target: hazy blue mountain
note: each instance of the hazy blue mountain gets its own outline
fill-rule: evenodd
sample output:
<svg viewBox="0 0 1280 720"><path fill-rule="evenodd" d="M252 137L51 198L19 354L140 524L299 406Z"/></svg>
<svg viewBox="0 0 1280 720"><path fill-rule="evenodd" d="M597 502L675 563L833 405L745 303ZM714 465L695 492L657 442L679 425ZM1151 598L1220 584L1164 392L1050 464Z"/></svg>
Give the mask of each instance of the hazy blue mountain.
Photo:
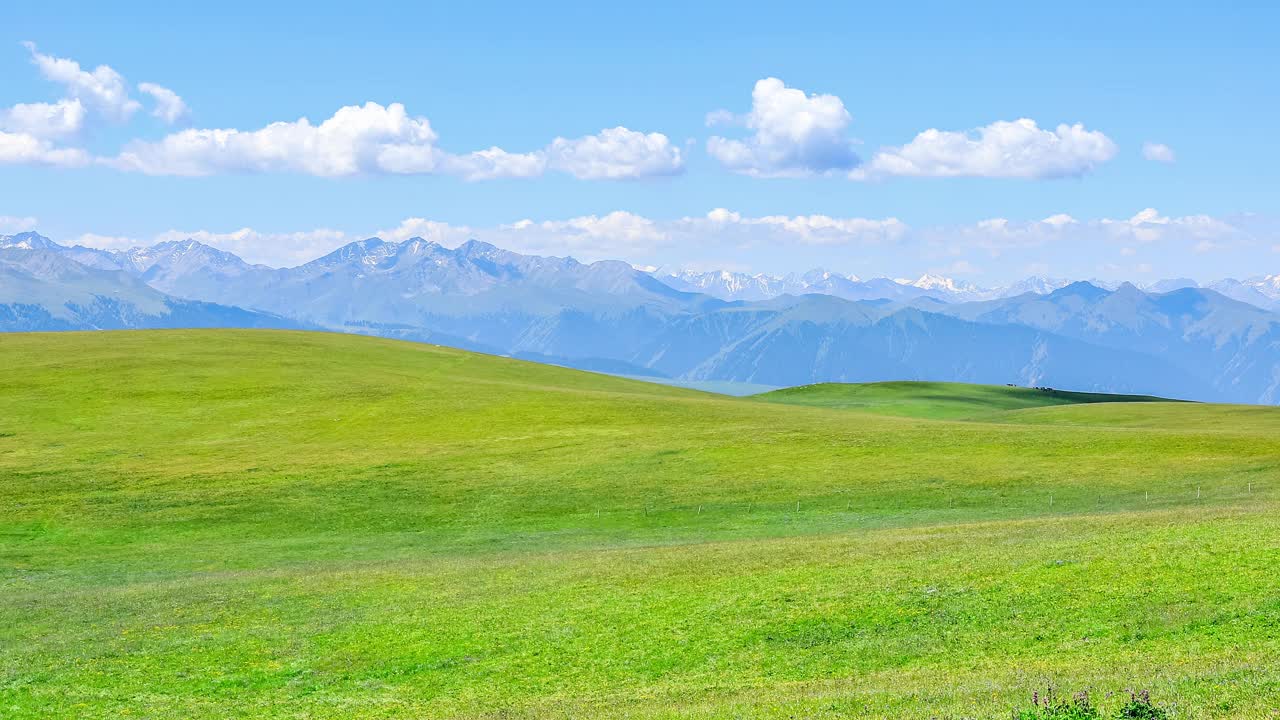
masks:
<svg viewBox="0 0 1280 720"><path fill-rule="evenodd" d="M848 300L891 300L905 302L926 298L944 302L959 302L1010 297L1029 292L1046 294L1066 285L1071 281L1033 276L1010 285L994 288L983 288L938 275L926 274L915 280L879 278L863 280L855 275L846 275L818 269L799 275L777 276L726 271L698 272L659 269L653 272L654 277L676 289L707 294L721 299L754 301L771 299L785 295L824 294Z"/></svg>
<svg viewBox="0 0 1280 720"><path fill-rule="evenodd" d="M940 379L997 384L1044 385L1116 392L1167 392L1175 387L1180 395L1208 396L1212 389L1193 375L1151 356L1106 348L1025 327L987 325L909 308L883 312L872 304L848 302L818 294L800 298L730 307L677 320L636 359L668 375L690 380L714 379L775 385L792 385L825 381L862 382L896 379Z"/></svg>
<svg viewBox="0 0 1280 720"><path fill-rule="evenodd" d="M1128 283L1113 291L1080 281L1045 296L1025 295L1009 299L949 306L938 311L975 322L1030 327L1106 347L1147 354L1204 379L1213 389L1212 397L1244 402L1280 403L1280 316L1206 289L1188 287L1166 293L1147 294Z"/></svg>
<svg viewBox="0 0 1280 720"><path fill-rule="evenodd" d="M948 294L940 287L920 287L909 282L878 278L864 281L854 275L844 275L820 269L815 269L805 273L780 276L725 271L703 272L677 271L654 271L653 276L669 286L684 291L701 293L729 301L754 301L767 300L787 295L822 294L853 301L878 299L907 300L922 297L935 297L942 299Z"/></svg>
<svg viewBox="0 0 1280 720"><path fill-rule="evenodd" d="M728 271L699 272L684 270L667 271L660 269L651 273L656 279L673 288L681 291L704 294L724 300L733 301L740 300L755 301L768 299L786 294L803 294L808 288L797 276L778 277L760 273L754 274Z"/></svg>
<svg viewBox="0 0 1280 720"><path fill-rule="evenodd" d="M525 256L472 240L453 250L418 238L396 243L375 238L351 243L296 268L276 269L248 264L233 255L190 240L138 250L97 255L152 286L179 297L240 306L291 317L329 329L404 338L562 362L575 359L598 368L611 363L628 372L646 372L624 364L622 358L666 323L669 315L722 304L713 298L677 291L625 263L613 261L584 264L570 258ZM70 255L84 249L66 249Z"/></svg>
<svg viewBox="0 0 1280 720"><path fill-rule="evenodd" d="M417 238L392 244L374 239L351 244L310 263L281 273L263 293L247 287L241 291L254 307L283 312L335 329L356 329L373 324L417 328L460 338L467 344L497 348L506 353L530 353L567 358L621 359L666 323L670 315L721 304L705 296L679 292L622 262L579 263L574 259L524 256L472 240L453 250Z"/></svg>
<svg viewBox="0 0 1280 720"><path fill-rule="evenodd" d="M1280 274L1258 277L1243 281L1232 279L1227 279L1211 283L1205 287L1236 300L1274 311L1280 311Z"/></svg>
<svg viewBox="0 0 1280 720"><path fill-rule="evenodd" d="M1194 280L1189 278L1169 278L1140 286L1144 292L1151 293L1165 293L1187 288L1197 288L1201 286Z"/></svg>
<svg viewBox="0 0 1280 720"><path fill-rule="evenodd" d="M1112 289L1035 277L1005 289L981 289L929 274L915 281L861 280L820 270L771 282L764 276L684 276L687 285L727 293L774 293L784 287L804 290L761 299L731 301L683 290L621 262L581 263L571 258L526 256L474 241L451 249L417 238L395 243L374 238L353 243L299 267L279 269L245 263L235 255L188 240L123 252L64 247L32 233L0 239L0 329L31 329L295 324L441 344L606 372L663 377L686 382L729 381L781 386L823 381L926 379L1019 384L1250 402L1280 402L1280 316L1200 287L1151 294L1127 284ZM1248 286L1265 297L1265 281Z"/></svg>
<svg viewBox="0 0 1280 720"><path fill-rule="evenodd" d="M295 328L301 326L298 322L277 316L209 303L182 300L168 296L128 273L88 266L28 238L16 240L10 238L0 244L0 331L19 331L199 327L258 327Z"/></svg>
<svg viewBox="0 0 1280 720"><path fill-rule="evenodd" d="M999 289L999 297L1014 297L1028 293L1032 293L1040 295L1046 295L1056 290L1071 284L1071 280L1038 276L1032 276Z"/></svg>

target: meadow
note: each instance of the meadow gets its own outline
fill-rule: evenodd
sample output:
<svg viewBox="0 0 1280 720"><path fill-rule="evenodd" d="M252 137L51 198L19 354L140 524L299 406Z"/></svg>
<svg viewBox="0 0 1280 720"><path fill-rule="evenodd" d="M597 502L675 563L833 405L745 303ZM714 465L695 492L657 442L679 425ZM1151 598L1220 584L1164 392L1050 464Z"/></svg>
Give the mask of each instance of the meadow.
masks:
<svg viewBox="0 0 1280 720"><path fill-rule="evenodd" d="M1106 710L1129 688L1146 688L1178 718L1275 718L1280 692L1280 410L947 384L821 385L737 398L418 344L325 333L209 330L0 335L0 716L7 718L1006 718L1037 689L1090 690Z"/></svg>

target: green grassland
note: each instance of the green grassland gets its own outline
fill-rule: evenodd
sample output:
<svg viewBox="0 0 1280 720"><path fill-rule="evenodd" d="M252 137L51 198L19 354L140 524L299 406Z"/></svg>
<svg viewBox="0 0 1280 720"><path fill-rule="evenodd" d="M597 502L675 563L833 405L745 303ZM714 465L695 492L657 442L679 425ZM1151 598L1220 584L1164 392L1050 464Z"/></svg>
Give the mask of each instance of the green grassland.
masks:
<svg viewBox="0 0 1280 720"><path fill-rule="evenodd" d="M856 410L902 416L937 419L1000 419L999 414L1011 410L1077 404L1168 401L1161 398L1139 395L1124 395L1075 392L1047 388L979 385L944 382L878 382L861 384L827 383L782 389L760 395L758 399L789 404Z"/></svg>
<svg viewBox="0 0 1280 720"><path fill-rule="evenodd" d="M1163 402L1083 402L1058 394L946 385L830 386L735 398L422 345L343 335L258 330L0 335L0 718L155 718L1004 718L1036 688L1092 689L1106 709L1126 687L1147 687L1180 718L1273 718L1280 690L1280 409Z"/></svg>

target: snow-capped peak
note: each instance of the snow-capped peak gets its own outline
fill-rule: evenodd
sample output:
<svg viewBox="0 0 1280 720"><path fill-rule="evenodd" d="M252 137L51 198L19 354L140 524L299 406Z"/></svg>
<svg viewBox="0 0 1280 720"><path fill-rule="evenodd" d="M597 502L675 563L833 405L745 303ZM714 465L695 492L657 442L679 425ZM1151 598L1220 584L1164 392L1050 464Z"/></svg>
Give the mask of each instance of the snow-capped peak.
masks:
<svg viewBox="0 0 1280 720"><path fill-rule="evenodd" d="M972 286L966 283L959 283L950 278L929 273L926 273L919 278L909 284L920 289L931 290L939 290L952 293L958 293L973 290Z"/></svg>
<svg viewBox="0 0 1280 720"><path fill-rule="evenodd" d="M46 250L62 247L45 237L33 232L25 232L14 235L0 236L0 248L7 248L29 250Z"/></svg>

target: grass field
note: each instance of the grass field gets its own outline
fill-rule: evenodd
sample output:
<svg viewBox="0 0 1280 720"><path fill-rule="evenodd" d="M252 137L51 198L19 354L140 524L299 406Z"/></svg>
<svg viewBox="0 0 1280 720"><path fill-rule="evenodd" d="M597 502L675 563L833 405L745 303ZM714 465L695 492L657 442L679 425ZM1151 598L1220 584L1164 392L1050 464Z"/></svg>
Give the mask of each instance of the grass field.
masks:
<svg viewBox="0 0 1280 720"><path fill-rule="evenodd" d="M1091 689L1106 709L1126 687L1147 687L1180 718L1276 718L1280 689L1280 415L1278 409L1161 402L1079 403L1055 394L943 385L820 386L748 398L732 398L429 346L342 335L255 330L0 335L0 718L294 718L1004 718L1036 688Z"/></svg>
<svg viewBox="0 0 1280 720"><path fill-rule="evenodd" d="M862 384L825 383L778 390L760 395L758 399L789 404L852 410L929 419L1008 419L1003 413L1012 410L1079 404L1168 401L1153 396L1104 394L1009 386L976 385L945 382L879 382Z"/></svg>

